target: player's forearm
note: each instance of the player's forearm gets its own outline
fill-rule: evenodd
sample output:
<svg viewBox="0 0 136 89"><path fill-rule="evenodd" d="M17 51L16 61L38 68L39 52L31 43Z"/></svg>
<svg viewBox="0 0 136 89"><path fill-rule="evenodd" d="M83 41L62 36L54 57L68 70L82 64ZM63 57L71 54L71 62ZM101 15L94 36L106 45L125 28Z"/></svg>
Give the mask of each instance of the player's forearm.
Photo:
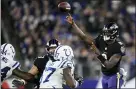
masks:
<svg viewBox="0 0 136 89"><path fill-rule="evenodd" d="M118 62L120 60L121 56L120 54L115 54L108 60L110 61L106 60L105 62L106 63L104 63L106 67L110 69L111 68L115 66Z"/></svg>
<svg viewBox="0 0 136 89"><path fill-rule="evenodd" d="M78 35L81 39L84 39L86 36L82 30L78 27L74 21L73 22L72 27L73 27Z"/></svg>
<svg viewBox="0 0 136 89"><path fill-rule="evenodd" d="M35 76L31 74L20 70L18 69L14 69L13 71L13 75L14 75L25 80L29 82L33 81L34 77Z"/></svg>
<svg viewBox="0 0 136 89"><path fill-rule="evenodd" d="M121 57L121 55L119 54L114 54L108 61L107 58L103 57L107 55L102 54L100 55L97 57L105 68L109 69L113 67L117 64Z"/></svg>
<svg viewBox="0 0 136 89"><path fill-rule="evenodd" d="M81 39L88 45L92 47L90 48L94 49L92 50L96 52L95 53L99 55L100 53L96 46L94 45L94 41L92 36L88 36L85 34L83 32L76 24L73 20L72 28L73 27L74 28L77 34L80 38Z"/></svg>
<svg viewBox="0 0 136 89"><path fill-rule="evenodd" d="M72 77L71 73L71 69L70 68L66 68L64 69L63 70L63 76L66 82L66 84L72 88L75 88L76 86L76 82L74 78L75 77Z"/></svg>
<svg viewBox="0 0 136 89"><path fill-rule="evenodd" d="M116 63L115 62L105 61L105 63L104 64L107 69L109 69L114 67Z"/></svg>
<svg viewBox="0 0 136 89"><path fill-rule="evenodd" d="M102 60L99 59L103 67L107 68L108 69L112 68L115 64L110 62L105 59L103 60L105 62L102 62Z"/></svg>
<svg viewBox="0 0 136 89"><path fill-rule="evenodd" d="M73 22L72 26L75 30L78 36L88 44L90 44L91 45L93 41L93 38L92 37L88 37L76 24L77 23Z"/></svg>
<svg viewBox="0 0 136 89"><path fill-rule="evenodd" d="M70 74L64 74L64 77L66 81L66 84L72 88L75 88L76 84L75 83L74 77L73 79Z"/></svg>

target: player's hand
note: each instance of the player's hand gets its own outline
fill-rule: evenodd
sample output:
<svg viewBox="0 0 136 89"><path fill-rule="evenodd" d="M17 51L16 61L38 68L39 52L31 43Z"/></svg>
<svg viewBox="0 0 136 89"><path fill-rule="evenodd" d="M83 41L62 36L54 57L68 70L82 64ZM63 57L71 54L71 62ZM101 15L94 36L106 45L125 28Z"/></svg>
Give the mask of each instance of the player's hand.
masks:
<svg viewBox="0 0 136 89"><path fill-rule="evenodd" d="M76 78L76 80L79 84L79 86L82 85L83 81L83 77L79 76L80 77Z"/></svg>
<svg viewBox="0 0 136 89"><path fill-rule="evenodd" d="M66 16L66 21L70 24L72 25L74 22L74 21L71 15L69 14L70 15Z"/></svg>
<svg viewBox="0 0 136 89"><path fill-rule="evenodd" d="M26 84L25 80L21 79L13 79L12 82L12 84L16 87L24 86Z"/></svg>

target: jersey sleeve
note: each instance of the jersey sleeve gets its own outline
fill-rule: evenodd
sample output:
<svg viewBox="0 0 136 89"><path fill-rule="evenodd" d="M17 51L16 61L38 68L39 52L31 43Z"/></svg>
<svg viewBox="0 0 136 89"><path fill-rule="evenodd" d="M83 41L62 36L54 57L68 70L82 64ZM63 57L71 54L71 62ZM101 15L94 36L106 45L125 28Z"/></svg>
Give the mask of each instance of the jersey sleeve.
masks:
<svg viewBox="0 0 136 89"><path fill-rule="evenodd" d="M61 68L72 68L74 64L70 61L66 61L62 64Z"/></svg>
<svg viewBox="0 0 136 89"><path fill-rule="evenodd" d="M117 48L118 52L118 54L119 52L121 56L124 56L126 52L126 50L125 46L122 42L118 42L119 44L119 48Z"/></svg>
<svg viewBox="0 0 136 89"><path fill-rule="evenodd" d="M124 45L120 47L120 53L123 57L126 53L126 49Z"/></svg>
<svg viewBox="0 0 136 89"><path fill-rule="evenodd" d="M100 36L99 36L94 39L94 43L97 48L99 48L99 42Z"/></svg>
<svg viewBox="0 0 136 89"><path fill-rule="evenodd" d="M49 60L47 56L40 56L42 57L37 57L34 62L34 64L38 69L38 71L42 71L45 67L45 66L48 61Z"/></svg>
<svg viewBox="0 0 136 89"><path fill-rule="evenodd" d="M34 64L39 70L40 68L41 62L39 58L37 57L34 62Z"/></svg>
<svg viewBox="0 0 136 89"><path fill-rule="evenodd" d="M12 61L11 63L12 69L15 69L20 67L21 66L19 62L17 61Z"/></svg>

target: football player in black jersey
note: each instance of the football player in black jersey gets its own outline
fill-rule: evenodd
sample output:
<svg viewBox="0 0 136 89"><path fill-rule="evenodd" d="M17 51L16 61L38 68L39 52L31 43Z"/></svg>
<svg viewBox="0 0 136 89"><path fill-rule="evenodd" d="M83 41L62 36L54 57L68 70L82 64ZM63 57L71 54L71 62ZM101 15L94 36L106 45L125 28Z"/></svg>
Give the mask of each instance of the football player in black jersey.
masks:
<svg viewBox="0 0 136 89"><path fill-rule="evenodd" d="M28 72L30 74L34 76L36 76L36 78L32 77L27 79L26 81L30 82L35 84L35 88L39 89L39 86L40 82L39 84L40 77L41 77L44 70L47 62L48 62L49 58L53 60L54 60L53 57L53 50L55 50L60 44L60 42L59 41L55 39L51 39L48 43L47 41L46 48L47 52L44 56L40 56L36 58L32 67ZM25 85L24 80L16 79L12 82L15 86L24 85L24 83ZM82 83L83 79L83 78L75 73L74 72L75 78L79 83L80 85ZM17 76L23 78L23 77L16 75Z"/></svg>
<svg viewBox="0 0 136 89"><path fill-rule="evenodd" d="M88 36L82 32L82 31L76 24L73 19L71 15L70 14L66 17L66 21L70 24L71 24L74 29L79 37L88 45L94 50L97 55L98 60L101 62L102 66L101 65L103 76L102 83L103 89L116 89L120 88L123 83L122 76L119 71L120 71L120 67L119 67L122 56L126 55L125 54L125 48L123 43L118 40L119 34L118 27L116 23L112 22L109 23L105 25L101 32L96 39L94 39L90 36Z"/></svg>
<svg viewBox="0 0 136 89"><path fill-rule="evenodd" d="M47 41L46 48L47 53L43 56L40 56L36 58L32 67L28 72L30 74L34 76L35 76L35 78L33 77L27 79L26 81L30 82L35 84L35 88L39 89L37 88L39 88L39 82L40 78L42 75L43 71L45 68L47 61L48 63L48 61L50 57L53 61L52 54L53 56L53 49L54 51L56 47L57 48L60 44L60 42L59 41L55 39L51 39L48 43ZM13 83L15 86L24 85L24 81L19 79L15 79L14 81L13 79ZM23 78L21 76L15 75L17 76Z"/></svg>

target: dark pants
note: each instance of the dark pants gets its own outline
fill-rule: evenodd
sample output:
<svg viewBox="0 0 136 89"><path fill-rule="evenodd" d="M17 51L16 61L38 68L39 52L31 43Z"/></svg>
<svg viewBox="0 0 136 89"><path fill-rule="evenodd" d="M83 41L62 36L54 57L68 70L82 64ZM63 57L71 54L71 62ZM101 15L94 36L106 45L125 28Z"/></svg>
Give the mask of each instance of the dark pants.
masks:
<svg viewBox="0 0 136 89"><path fill-rule="evenodd" d="M117 78L117 74L112 75L108 76L107 76L103 74L102 83L102 85L103 89L116 89L120 89L123 83L122 75L120 75L120 78ZM118 80L119 80L119 81L118 82ZM117 87L118 87L119 88L117 88Z"/></svg>

